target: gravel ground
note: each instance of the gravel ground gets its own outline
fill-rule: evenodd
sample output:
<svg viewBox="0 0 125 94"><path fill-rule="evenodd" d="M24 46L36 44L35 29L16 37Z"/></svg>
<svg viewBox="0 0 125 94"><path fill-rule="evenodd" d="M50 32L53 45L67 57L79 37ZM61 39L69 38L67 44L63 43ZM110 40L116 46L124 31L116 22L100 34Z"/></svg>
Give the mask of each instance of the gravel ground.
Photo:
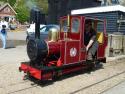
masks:
<svg viewBox="0 0 125 94"><path fill-rule="evenodd" d="M16 48L4 49L0 48L0 94L51 94L76 94L96 94L103 93L104 91L109 89L115 85L123 81L125 81L125 73L119 75L115 77L113 77L112 76L122 72L125 71L125 67L124 69L125 64L124 60L112 62L105 64L104 64L103 68L97 70L90 73L87 73L87 72L75 75L73 75L69 77L66 76L61 79L57 81L52 82L48 82L48 84L42 85L33 84L33 82L28 80L24 81L25 80L22 80L24 74L19 72L18 69L20 65L20 62L27 61L29 60L26 53L26 46L17 46ZM91 84L93 84L97 82L104 80L102 79L107 79L108 77L112 77L112 78L106 81L104 81L98 84L94 85ZM92 86L89 88L86 87L90 85L92 85Z"/></svg>

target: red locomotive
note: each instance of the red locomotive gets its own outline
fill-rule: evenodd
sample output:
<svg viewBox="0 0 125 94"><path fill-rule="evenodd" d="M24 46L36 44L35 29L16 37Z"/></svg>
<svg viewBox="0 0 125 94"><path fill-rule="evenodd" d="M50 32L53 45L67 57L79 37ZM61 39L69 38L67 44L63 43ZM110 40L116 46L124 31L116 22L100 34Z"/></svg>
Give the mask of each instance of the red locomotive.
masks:
<svg viewBox="0 0 125 94"><path fill-rule="evenodd" d="M35 40L29 40L28 44L27 45L27 52L30 59L30 61L28 62L22 62L20 67L19 68L20 71L24 71L24 73L26 73L30 76L40 80L44 80L51 79L54 77L60 76L61 75L66 74L80 70L82 70L88 68L90 68L89 67L86 62L87 55L85 43L84 45L84 38L85 24L87 21L91 21L92 23L92 25L97 34L96 40L97 40L99 44L98 49L95 56L94 61L106 62L105 53L105 49L107 45L106 23L105 20L102 20L95 18L80 16L65 16L60 19L60 31L57 31L56 28L52 28L48 36L48 40L40 40L39 37L39 23L39 19L36 19L37 21L36 27L37 27L38 27L38 29L36 28L36 38ZM39 18L38 15L37 18Z"/></svg>

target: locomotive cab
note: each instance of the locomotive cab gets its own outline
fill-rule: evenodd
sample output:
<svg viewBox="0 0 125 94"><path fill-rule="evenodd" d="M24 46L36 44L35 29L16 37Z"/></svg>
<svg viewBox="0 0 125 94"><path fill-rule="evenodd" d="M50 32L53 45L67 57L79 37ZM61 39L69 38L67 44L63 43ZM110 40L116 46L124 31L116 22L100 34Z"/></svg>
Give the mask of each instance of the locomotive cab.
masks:
<svg viewBox="0 0 125 94"><path fill-rule="evenodd" d="M106 60L105 55L105 50L107 43L106 29L105 20L102 20L95 18L80 16L68 16L70 15L63 17L60 20L60 30L58 33L57 31L53 29L50 33L49 36L50 36L48 41L46 40L37 39L37 42L36 40L28 41L31 42L27 44L28 49L26 50L30 50L28 52L30 60L29 62L25 62L21 63L20 70L25 72L29 75L37 79L41 80L53 78L53 77L61 75L66 74L80 70L87 68L89 68L86 64L87 55L86 46L84 40L85 25L87 21L91 21L92 26L96 33L97 34L96 39L98 41L99 45L94 60L100 61L104 61Z"/></svg>
<svg viewBox="0 0 125 94"><path fill-rule="evenodd" d="M96 33L97 34L96 37L96 41L98 41L98 45L99 45L96 56L97 61L98 60L104 61L106 60L105 57L105 50L107 43L106 29L105 20L101 20L96 18L85 17L81 16L70 16L70 19L67 17L63 17L61 21L60 22L61 24L60 39L63 40L61 51L63 55L60 55L65 57L66 58L61 57L64 64L70 64L83 61L86 61L87 56L86 47L84 40L85 39L83 38L88 36L84 36L84 33L86 28L85 26L88 21L91 21L92 27ZM67 20L71 20L69 22L68 24Z"/></svg>

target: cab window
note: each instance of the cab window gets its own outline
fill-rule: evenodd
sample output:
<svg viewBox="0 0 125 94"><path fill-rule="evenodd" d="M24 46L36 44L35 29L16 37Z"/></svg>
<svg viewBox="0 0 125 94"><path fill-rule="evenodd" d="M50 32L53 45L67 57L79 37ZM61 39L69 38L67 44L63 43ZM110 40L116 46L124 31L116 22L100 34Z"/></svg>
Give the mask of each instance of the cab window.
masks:
<svg viewBox="0 0 125 94"><path fill-rule="evenodd" d="M67 21L67 19L63 20L62 19L61 26L61 32L68 32Z"/></svg>
<svg viewBox="0 0 125 94"><path fill-rule="evenodd" d="M76 33L80 32L79 31L80 24L80 20L77 18L73 18L72 21L71 32Z"/></svg>

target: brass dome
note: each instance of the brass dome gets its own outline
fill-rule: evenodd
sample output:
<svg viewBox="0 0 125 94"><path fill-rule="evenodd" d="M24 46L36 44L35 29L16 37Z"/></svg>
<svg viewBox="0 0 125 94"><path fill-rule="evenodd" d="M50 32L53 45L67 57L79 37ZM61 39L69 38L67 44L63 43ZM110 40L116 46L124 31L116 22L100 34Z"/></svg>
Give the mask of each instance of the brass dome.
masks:
<svg viewBox="0 0 125 94"><path fill-rule="evenodd" d="M56 42L59 38L59 30L56 28L51 28L49 31L48 37L49 41L53 41Z"/></svg>

